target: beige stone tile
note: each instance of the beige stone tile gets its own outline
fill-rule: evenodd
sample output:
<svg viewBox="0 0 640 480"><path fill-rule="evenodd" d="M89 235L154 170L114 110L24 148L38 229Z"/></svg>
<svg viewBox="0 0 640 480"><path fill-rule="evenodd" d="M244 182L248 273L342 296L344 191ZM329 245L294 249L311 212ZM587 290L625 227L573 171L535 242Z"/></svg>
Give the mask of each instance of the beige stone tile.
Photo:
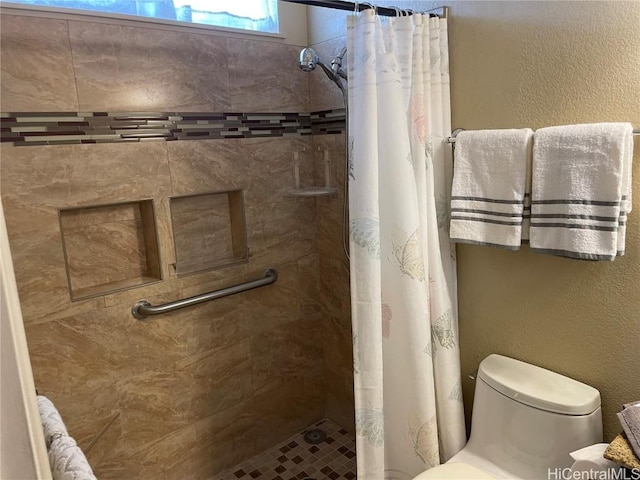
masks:
<svg viewBox="0 0 640 480"><path fill-rule="evenodd" d="M84 318L74 318L34 325L25 325L36 388L39 393L50 398L59 410L70 432L78 441L81 446L86 446L118 408L118 397L112 388L117 378L111 358L109 346L104 333L108 330L102 322L94 316L88 316Z"/></svg>
<svg viewBox="0 0 640 480"><path fill-rule="evenodd" d="M325 316L323 323L322 334L325 365L326 371L341 375L345 378L351 376L353 367L352 338L351 330L344 327L341 320L331 316Z"/></svg>
<svg viewBox="0 0 640 480"><path fill-rule="evenodd" d="M120 420L120 412L118 411L111 417L106 419L103 428L107 428L93 445L88 444L82 447L85 454L96 476L101 479L118 478L122 478L127 475L135 475L136 471L131 471L127 469L127 465L123 462L122 449L124 442L122 436L122 430Z"/></svg>
<svg viewBox="0 0 640 480"><path fill-rule="evenodd" d="M149 271L148 262L141 222L132 220L126 221L104 223L100 225L87 225L80 227L64 229L64 239L66 251L67 264L73 293L89 287L94 287L135 278L153 276Z"/></svg>
<svg viewBox="0 0 640 480"><path fill-rule="evenodd" d="M241 414L236 417L235 422L238 429L234 437L234 444L236 449L246 452L246 458L250 457L286 439L303 428L322 418L324 414L324 405L321 397L305 395L303 379L298 379L281 386L280 388L256 395L251 400Z"/></svg>
<svg viewBox="0 0 640 480"><path fill-rule="evenodd" d="M247 309L243 294L239 294L188 308L169 314L182 327L174 333L175 339L186 346L189 355L183 360L188 362L193 360L192 356L203 354L241 342L248 338L247 327L251 312Z"/></svg>
<svg viewBox="0 0 640 480"><path fill-rule="evenodd" d="M116 332L110 334L113 340L111 355L121 374L125 377L139 373L140 369L174 371L176 362L184 361L200 351L193 346L181 320L190 314L189 309L180 310L172 313L148 317L148 319L143 321L134 319L130 314L131 305L123 304L108 309L110 314L117 317L120 323ZM170 299L175 300L173 292L165 297L151 298L151 304L163 304ZM131 354L136 351L135 363L130 361Z"/></svg>
<svg viewBox="0 0 640 480"><path fill-rule="evenodd" d="M263 226L261 243L251 245L253 253L250 264L254 267L267 267L271 264L288 262L316 252L317 235L316 222L316 204L314 198L307 198L266 205L262 216Z"/></svg>
<svg viewBox="0 0 640 480"><path fill-rule="evenodd" d="M221 471L234 465L251 455L246 449L237 448L234 444L234 437L240 434L242 426L237 420L251 403L247 402L209 416L195 423L197 443L198 447L197 451L186 453L193 456L192 471L196 478L203 479L210 478Z"/></svg>
<svg viewBox="0 0 640 480"><path fill-rule="evenodd" d="M3 198L10 196L26 197L25 203L36 205L63 208L132 201L169 195L169 172L165 142L131 144L66 145L22 148L15 147L2 149L2 186Z"/></svg>
<svg viewBox="0 0 640 480"><path fill-rule="evenodd" d="M231 344L193 356L177 364L175 368L189 371L194 379L188 394L191 399L191 409L190 414L192 418L199 419L239 404L252 396L252 383L249 340L236 339L235 343Z"/></svg>
<svg viewBox="0 0 640 480"><path fill-rule="evenodd" d="M152 439L161 437L174 431L192 424L191 403L191 397L188 393L193 387L194 380L189 374L179 369L171 369L155 370L152 365L146 365L142 373L128 375L118 380L114 386L118 396L121 415L119 421L123 435L128 445L140 445L148 442Z"/></svg>
<svg viewBox="0 0 640 480"><path fill-rule="evenodd" d="M180 293L181 297L189 297L233 286L249 280L253 280L259 278L262 274L249 278L245 278L246 268L246 264L241 264L192 275L188 275L179 278L178 282L181 288ZM222 304L227 300L223 298L210 303L217 306ZM234 304L240 297L234 295L231 297Z"/></svg>
<svg viewBox="0 0 640 480"><path fill-rule="evenodd" d="M137 446L129 455L125 457L124 462L129 465L126 471L139 472L133 478L144 480L157 480L196 479L193 473L193 462L194 456L200 453L197 440L195 424L191 424L162 437Z"/></svg>
<svg viewBox="0 0 640 480"><path fill-rule="evenodd" d="M72 304L69 295L58 215L58 209L77 206L124 202L168 194L169 188L166 148L163 144L141 144L137 145L100 145L15 148L3 148L1 184L5 212L24 315L27 322L42 319L49 314L71 309L67 314L85 311L79 304ZM91 306L104 305L104 300L84 304Z"/></svg>
<svg viewBox="0 0 640 480"><path fill-rule="evenodd" d="M350 310L349 270L345 260L331 258L321 255L320 258L320 273L323 298L327 313L337 318L349 318L348 313Z"/></svg>
<svg viewBox="0 0 640 480"><path fill-rule="evenodd" d="M179 272L186 271L196 272L200 270L206 265L222 265L226 263L239 260L234 253L234 249L231 231L231 223L228 211L218 214L211 212L196 212L187 214L173 215L172 220L173 230L175 235L174 242L176 249L176 259Z"/></svg>
<svg viewBox="0 0 640 480"><path fill-rule="evenodd" d="M264 227L267 209L265 205L246 205L245 209L247 236L247 243L249 254L249 264L254 268L261 266L265 268L270 268L270 259L265 259L263 254L264 236Z"/></svg>
<svg viewBox="0 0 640 480"><path fill-rule="evenodd" d="M95 475L101 480L121 480L125 478L136 478L134 479L150 478L146 476L145 467L141 463L130 460L130 459L118 454L111 450L104 458L102 457L95 461L89 460Z"/></svg>
<svg viewBox="0 0 640 480"><path fill-rule="evenodd" d="M0 19L0 41L2 45L1 84L1 103L3 112L46 111L77 111L78 107L67 22L63 20L58 20L35 17L10 15L3 14Z"/></svg>
<svg viewBox="0 0 640 480"><path fill-rule="evenodd" d="M301 284L295 262L285 264L275 264L271 265L278 271L278 278L276 282L270 285L249 291L243 294L244 308L246 315L246 324L247 334L253 337L263 338L262 335L275 328L292 321L299 319L300 315L299 289ZM261 272L255 271L254 277L259 278Z"/></svg>
<svg viewBox="0 0 640 480"><path fill-rule="evenodd" d="M169 279L165 278L163 281L149 285L146 285L119 292L110 293L104 296L104 302L106 307L121 306L126 306L133 307L134 303L141 299L146 299L152 303L158 302L163 303L169 301L176 300L176 290L180 284L174 279Z"/></svg>
<svg viewBox="0 0 640 480"><path fill-rule="evenodd" d="M251 338L251 355L253 382L253 387L256 392L272 391L271 385L288 384L293 380L301 378L320 377L322 373L322 344L319 340L321 329L320 322L298 320L276 326L258 336Z"/></svg>
<svg viewBox="0 0 640 480"><path fill-rule="evenodd" d="M313 167L311 143L308 138L266 138L262 139L248 139L240 141L243 155L250 159L250 181L245 194L245 200L248 205L267 204L292 200L285 195L295 186L293 163L293 153L297 152L300 164L299 171L300 184L302 187L316 185L315 171Z"/></svg>
<svg viewBox="0 0 640 480"><path fill-rule="evenodd" d="M141 215L138 203L128 203L103 207L98 207L90 209L76 209L63 212L63 223L66 228L82 228L88 226L101 225L107 223L114 223L132 221L141 221Z"/></svg>
<svg viewBox="0 0 640 480"><path fill-rule="evenodd" d="M301 306L319 307L322 301L319 265L319 258L317 252L301 258L297 260L298 274L298 279L299 295Z"/></svg>
<svg viewBox="0 0 640 480"><path fill-rule="evenodd" d="M232 109L239 112L301 112L308 111L309 81L307 75L298 67L299 48L280 43L228 38L230 88Z"/></svg>
<svg viewBox="0 0 640 480"><path fill-rule="evenodd" d="M165 281L171 279L175 278L176 274L172 265L175 264L175 256L172 227L171 226L169 200L168 196L159 197L154 199L155 222L159 249L162 276Z"/></svg>
<svg viewBox="0 0 640 480"><path fill-rule="evenodd" d="M91 111L228 111L231 105L229 97L229 77L227 66L226 40L221 37L177 32L140 27L131 27L71 21L69 27L76 77L80 109Z"/></svg>
<svg viewBox="0 0 640 480"><path fill-rule="evenodd" d="M244 155L237 140L204 140L198 141L171 142L167 144L171 174L172 195L178 195L214 192L243 189L248 189L251 179L251 158Z"/></svg>
<svg viewBox="0 0 640 480"><path fill-rule="evenodd" d="M319 199L317 204L318 214L318 237L319 241L324 241L323 246L328 247L322 249L322 254L330 258L339 259L345 257L342 251L343 219L343 205L341 199L324 197Z"/></svg>
<svg viewBox="0 0 640 480"><path fill-rule="evenodd" d="M352 434L355 433L355 420L354 416L355 408L353 396L353 383L351 380L351 389L347 392L345 388L334 388L335 383L339 385L346 383L344 379L338 376L331 376L328 378L329 382L326 392L326 416L335 421Z"/></svg>
<svg viewBox="0 0 640 480"><path fill-rule="evenodd" d="M95 299L72 304L70 298L67 277L65 269L60 236L55 234L29 237L23 236L16 238L10 234L10 240L14 267L23 316L26 323L47 319L51 314L71 308L75 311L87 311L105 304L102 299ZM5 210L7 214L7 224L10 232L15 229L11 219L25 211ZM53 215L52 222L56 222L57 217Z"/></svg>
<svg viewBox="0 0 640 480"><path fill-rule="evenodd" d="M170 142L168 145L174 195L243 189L245 207L268 203L291 201L284 196L294 185L292 155L294 151L300 152L301 158L311 159L311 142L307 139L273 138L258 139L206 140L195 142ZM311 168L300 168L301 184L309 186L315 183L315 170Z"/></svg>
<svg viewBox="0 0 640 480"><path fill-rule="evenodd" d="M327 398L326 409L326 415L336 421L349 431L353 432L354 413L353 386L353 360L352 337L349 319L338 318L326 315L323 322L323 346L325 366L325 385Z"/></svg>
<svg viewBox="0 0 640 480"><path fill-rule="evenodd" d="M245 223L242 194L237 191L175 197L171 199L171 213L177 272L180 276L203 271L222 268L234 264L246 262L247 257Z"/></svg>

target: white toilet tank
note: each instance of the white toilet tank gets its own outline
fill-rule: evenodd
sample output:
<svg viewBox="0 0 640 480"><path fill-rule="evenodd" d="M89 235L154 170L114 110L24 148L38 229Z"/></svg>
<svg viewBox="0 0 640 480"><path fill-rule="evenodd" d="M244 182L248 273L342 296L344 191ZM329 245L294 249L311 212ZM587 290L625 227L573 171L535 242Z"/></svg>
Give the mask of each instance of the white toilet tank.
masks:
<svg viewBox="0 0 640 480"><path fill-rule="evenodd" d="M493 466L500 470L503 476L530 479L549 479L549 469L570 467L572 462L569 453L580 448L602 441L602 423L599 392L594 388L559 374L510 358L493 354L484 359L479 366L473 407L471 437L466 447L449 461L470 463L491 472Z"/></svg>

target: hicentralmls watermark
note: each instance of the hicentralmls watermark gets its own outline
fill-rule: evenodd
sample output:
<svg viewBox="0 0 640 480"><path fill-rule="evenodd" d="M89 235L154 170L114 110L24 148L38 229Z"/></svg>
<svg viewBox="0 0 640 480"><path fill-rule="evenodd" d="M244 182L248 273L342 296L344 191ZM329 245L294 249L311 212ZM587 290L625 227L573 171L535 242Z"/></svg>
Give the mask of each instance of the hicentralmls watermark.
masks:
<svg viewBox="0 0 640 480"><path fill-rule="evenodd" d="M557 468L548 470L547 480L640 480L640 469L611 468L603 470L595 470L573 471L569 468Z"/></svg>

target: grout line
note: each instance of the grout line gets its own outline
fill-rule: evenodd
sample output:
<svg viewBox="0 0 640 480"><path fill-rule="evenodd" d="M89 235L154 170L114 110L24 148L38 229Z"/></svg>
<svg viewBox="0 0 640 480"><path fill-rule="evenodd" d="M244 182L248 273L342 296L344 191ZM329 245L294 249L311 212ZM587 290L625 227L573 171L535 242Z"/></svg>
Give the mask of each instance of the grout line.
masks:
<svg viewBox="0 0 640 480"><path fill-rule="evenodd" d="M69 20L63 20L66 24L67 30L67 36L69 44L69 51L72 69L74 81L75 94L76 100L76 108L78 112L81 110L80 105L80 99L78 87L77 75L76 64L73 51L73 45L71 39L70 31L71 27Z"/></svg>

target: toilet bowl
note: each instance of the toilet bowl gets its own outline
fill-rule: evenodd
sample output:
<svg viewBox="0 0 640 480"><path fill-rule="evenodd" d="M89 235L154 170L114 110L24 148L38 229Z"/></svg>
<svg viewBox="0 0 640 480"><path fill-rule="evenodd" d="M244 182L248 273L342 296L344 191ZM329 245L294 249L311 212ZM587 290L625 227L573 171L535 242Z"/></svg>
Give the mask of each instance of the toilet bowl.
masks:
<svg viewBox="0 0 640 480"><path fill-rule="evenodd" d="M413 480L442 479L548 479L552 473L571 466L570 452L602 441L602 420L599 391L594 388L551 371L507 357L493 354L484 359L479 366L475 392L470 439L465 447L445 464L428 470L417 476Z"/></svg>

